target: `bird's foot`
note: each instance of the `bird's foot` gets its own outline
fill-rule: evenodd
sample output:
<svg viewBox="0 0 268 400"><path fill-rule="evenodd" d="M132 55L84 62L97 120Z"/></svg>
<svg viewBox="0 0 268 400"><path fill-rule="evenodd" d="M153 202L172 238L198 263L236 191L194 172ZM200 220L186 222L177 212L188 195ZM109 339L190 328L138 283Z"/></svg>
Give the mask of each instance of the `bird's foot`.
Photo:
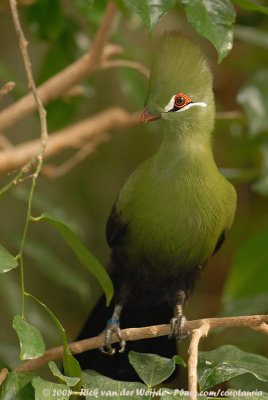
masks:
<svg viewBox="0 0 268 400"><path fill-rule="evenodd" d="M185 317L182 312L182 307L177 307L177 308L175 317L172 318L170 322L171 330L171 334L169 335L169 339L171 339L175 338L179 342L189 337L190 333L191 332L188 332L182 333L186 321L187 321Z"/></svg>
<svg viewBox="0 0 268 400"><path fill-rule="evenodd" d="M119 320L115 318L112 318L108 320L107 325L105 329L102 334L104 334L105 338L105 346L100 348L100 350L104 353L112 356L116 352L116 348L112 347L111 341L113 333L115 333L119 339L120 349L118 350L120 353L124 352L126 344L126 341L122 339Z"/></svg>

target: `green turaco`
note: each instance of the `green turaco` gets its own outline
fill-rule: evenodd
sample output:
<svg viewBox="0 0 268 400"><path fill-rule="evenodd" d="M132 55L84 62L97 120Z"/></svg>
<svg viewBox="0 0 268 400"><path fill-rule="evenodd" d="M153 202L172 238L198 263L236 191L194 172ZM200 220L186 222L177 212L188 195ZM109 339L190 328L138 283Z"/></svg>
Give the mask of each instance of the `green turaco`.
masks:
<svg viewBox="0 0 268 400"><path fill-rule="evenodd" d="M214 125L215 110L211 73L206 60L198 48L178 33L167 33L158 41L153 58L146 106L141 117L142 122L155 121L155 125L159 124L163 132L163 141L157 152L138 166L125 182L120 192L107 223L107 240L112 250L109 265L109 271L115 285L114 311L104 331L106 343L105 350L110 354L114 354L116 348L110 344L111 334L115 331L120 339L120 351L124 351L125 343L121 338L119 323L121 312L127 314L128 308L144 310L149 314L166 303L175 311L171 321L171 335L179 340L186 336L182 332L185 319L181 310L191 295L196 281L205 265L222 244L232 224L236 206L236 193L233 187L218 170L212 153L211 136Z"/></svg>

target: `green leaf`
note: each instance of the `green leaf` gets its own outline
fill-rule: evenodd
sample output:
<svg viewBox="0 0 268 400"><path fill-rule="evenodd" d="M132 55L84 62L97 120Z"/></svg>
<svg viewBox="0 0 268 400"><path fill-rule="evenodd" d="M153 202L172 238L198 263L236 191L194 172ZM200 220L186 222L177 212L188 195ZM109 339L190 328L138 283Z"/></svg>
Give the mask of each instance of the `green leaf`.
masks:
<svg viewBox="0 0 268 400"><path fill-rule="evenodd" d="M114 380L98 374L92 374L91 371L83 371L82 382L82 386L84 389L84 394L88 390L88 395L86 396L86 400L91 400L97 398L104 400L109 400L113 399L122 400L149 400L150 396L148 388L143 384L136 382L123 382ZM80 392L83 393L83 388Z"/></svg>
<svg viewBox="0 0 268 400"><path fill-rule="evenodd" d="M71 387L71 386L75 386L80 380L80 377L73 377L65 376L61 373L56 364L54 361L49 361L48 365L53 375L58 378L64 383Z"/></svg>
<svg viewBox="0 0 268 400"><path fill-rule="evenodd" d="M155 354L146 354L131 351L128 356L131 364L134 368L137 373L144 383L150 388L162 382L168 378L172 374L175 369L175 363L174 359L170 359L159 356Z"/></svg>
<svg viewBox="0 0 268 400"><path fill-rule="evenodd" d="M184 367L188 366L187 365L183 359L178 355L175 355L173 358L173 359L175 362L175 363Z"/></svg>
<svg viewBox="0 0 268 400"><path fill-rule="evenodd" d="M238 25L236 24L234 31L234 34L235 38L236 38L251 44L262 47L267 49L268 47L268 33L262 30L256 29L248 26Z"/></svg>
<svg viewBox="0 0 268 400"><path fill-rule="evenodd" d="M10 372L7 376L4 382L0 388L0 400L34 400L34 391L31 382L34 376L32 372L27 371L25 372Z"/></svg>
<svg viewBox="0 0 268 400"><path fill-rule="evenodd" d="M235 21L235 10L230 0L181 0L184 7L189 22L197 31L200 34L209 40L215 47L218 53L218 62L220 63L224 57L226 57L231 50L233 45L233 24Z"/></svg>
<svg viewBox="0 0 268 400"><path fill-rule="evenodd" d="M224 288L223 298L225 304L229 303L236 299L260 293L267 292L268 271L267 267L268 263L268 254L267 250L268 236L268 227L248 238L240 247L235 255L233 263Z"/></svg>
<svg viewBox="0 0 268 400"><path fill-rule="evenodd" d="M245 373L249 373L253 375L258 379L262 381L268 381L268 359L262 356L246 352L241 350L235 346L229 345L224 345L215 350L206 352L199 352L198 371L198 379L201 390L205 390L218 384L234 377Z"/></svg>
<svg viewBox="0 0 268 400"><path fill-rule="evenodd" d="M240 298L229 303L225 306L218 316L221 317L227 317L243 315L265 314L268 313L268 293L261 293L254 296Z"/></svg>
<svg viewBox="0 0 268 400"><path fill-rule="evenodd" d="M63 365L65 374L66 374L72 377L77 377L81 378L82 374L81 368L79 363L74 357L68 348L67 351L64 352L63 359Z"/></svg>
<svg viewBox="0 0 268 400"><path fill-rule="evenodd" d="M156 25L165 14L176 5L176 0L156 0L158 1L150 0L125 0L126 4L136 12L141 18L147 27L149 31L149 35L152 36L153 31Z"/></svg>
<svg viewBox="0 0 268 400"><path fill-rule="evenodd" d="M267 389L267 382L258 380L256 377L251 374L246 374L240 375L232 379L228 382L228 387L237 390L242 389L248 391L256 391L257 388L257 390L265 392Z"/></svg>
<svg viewBox="0 0 268 400"><path fill-rule="evenodd" d="M100 263L89 251L86 247L80 240L77 236L68 226L44 213L38 218L32 219L35 221L43 220L55 226L60 233L64 239L72 249L81 263L83 265L93 273L98 280L102 287L106 296L106 304L108 305L113 295L113 285L111 280L104 267Z"/></svg>
<svg viewBox="0 0 268 400"><path fill-rule="evenodd" d="M18 263L16 259L1 245L0 246L0 274L2 274L11 270L12 269L16 268L18 265Z"/></svg>
<svg viewBox="0 0 268 400"><path fill-rule="evenodd" d="M82 371L79 363L74 357L68 347L65 347L64 350L63 359L63 363L64 373L68 376L72 377L79 378L73 389L76 391L79 391L81 387L81 383Z"/></svg>
<svg viewBox="0 0 268 400"><path fill-rule="evenodd" d="M250 11L258 11L268 15L268 7L263 6L256 3L251 0L232 0L236 3L242 8L243 8Z"/></svg>
<svg viewBox="0 0 268 400"><path fill-rule="evenodd" d="M248 117L249 123L249 130L252 135L255 135L263 131L268 129L268 69L264 69L259 71L251 77L247 83L239 90L237 97L237 101L242 107L246 113Z"/></svg>
<svg viewBox="0 0 268 400"><path fill-rule="evenodd" d="M35 239L28 239L24 247L24 253L30 257L35 261L35 267L38 268L41 273L53 282L69 290L71 290L87 299L89 294L91 290L89 284L76 272L62 262L51 250L44 242L39 241Z"/></svg>
<svg viewBox="0 0 268 400"><path fill-rule="evenodd" d="M20 315L16 315L13 320L13 326L18 336L20 343L21 350L20 355L21 360L33 359L39 357L43 355L45 351L45 345L41 334L37 328L31 325L24 320Z"/></svg>
<svg viewBox="0 0 268 400"><path fill-rule="evenodd" d="M32 380L32 384L34 388L35 392L35 400L66 400L70 398L71 393L71 389L67 386L66 385L53 383L45 380L40 377L36 377Z"/></svg>
<svg viewBox="0 0 268 400"><path fill-rule="evenodd" d="M87 388L89 388L92 382L92 379L96 377L96 376L105 377L98 372L94 370L83 370L82 373L82 387ZM106 377L104 378L111 379L107 377Z"/></svg>

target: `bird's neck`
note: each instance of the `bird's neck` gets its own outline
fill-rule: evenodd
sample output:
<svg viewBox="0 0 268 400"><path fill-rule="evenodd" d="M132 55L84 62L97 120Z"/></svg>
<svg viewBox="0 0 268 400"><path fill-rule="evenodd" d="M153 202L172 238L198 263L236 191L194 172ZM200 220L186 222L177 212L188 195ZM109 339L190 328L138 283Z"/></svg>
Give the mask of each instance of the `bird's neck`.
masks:
<svg viewBox="0 0 268 400"><path fill-rule="evenodd" d="M159 168L165 168L165 164L169 165L169 168L176 167L180 168L184 166L187 168L193 165L197 166L199 164L206 163L215 166L211 143L211 132L206 128L204 131L204 126L196 124L184 124L180 125L172 123L168 123L164 132L164 136L163 141L156 155L156 159L155 160Z"/></svg>

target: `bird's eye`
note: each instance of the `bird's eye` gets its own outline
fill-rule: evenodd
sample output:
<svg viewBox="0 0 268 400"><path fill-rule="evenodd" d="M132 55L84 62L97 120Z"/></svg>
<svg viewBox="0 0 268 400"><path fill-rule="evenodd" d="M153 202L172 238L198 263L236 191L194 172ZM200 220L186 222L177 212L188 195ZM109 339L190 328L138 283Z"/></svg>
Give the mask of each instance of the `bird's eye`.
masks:
<svg viewBox="0 0 268 400"><path fill-rule="evenodd" d="M186 109L190 107L192 105L189 103L197 104L192 102L191 98L186 95L182 93L175 94L177 95L172 96L168 104L166 105L165 110L166 114L168 112L177 112L183 110L184 108ZM187 108L186 106L189 104L189 105Z"/></svg>
<svg viewBox="0 0 268 400"><path fill-rule="evenodd" d="M187 96L181 93L179 93L175 96L174 101L174 108L178 109L183 108L183 107L191 102L191 99Z"/></svg>

